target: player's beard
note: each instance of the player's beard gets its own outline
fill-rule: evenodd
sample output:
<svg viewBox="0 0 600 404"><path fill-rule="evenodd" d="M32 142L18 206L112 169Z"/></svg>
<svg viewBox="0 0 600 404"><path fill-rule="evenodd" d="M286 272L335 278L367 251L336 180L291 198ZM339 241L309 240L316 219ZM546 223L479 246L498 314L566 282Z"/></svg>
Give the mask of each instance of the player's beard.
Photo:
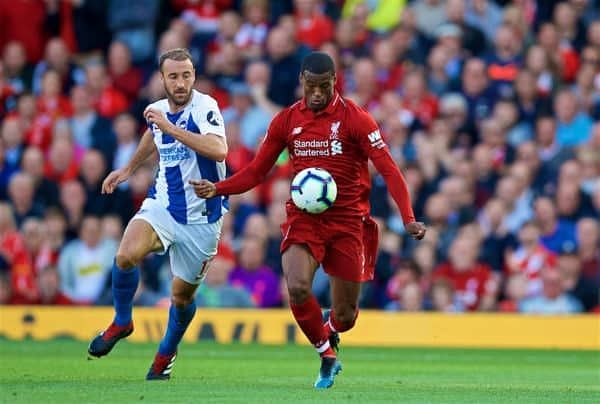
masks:
<svg viewBox="0 0 600 404"><path fill-rule="evenodd" d="M177 106L181 106L185 105L189 102L191 95L192 91L192 87L186 94L185 90L181 90L174 92L173 93L169 91L167 87L165 86L164 88L167 95L168 100L173 104ZM183 96L183 94L185 94L185 98L177 98Z"/></svg>

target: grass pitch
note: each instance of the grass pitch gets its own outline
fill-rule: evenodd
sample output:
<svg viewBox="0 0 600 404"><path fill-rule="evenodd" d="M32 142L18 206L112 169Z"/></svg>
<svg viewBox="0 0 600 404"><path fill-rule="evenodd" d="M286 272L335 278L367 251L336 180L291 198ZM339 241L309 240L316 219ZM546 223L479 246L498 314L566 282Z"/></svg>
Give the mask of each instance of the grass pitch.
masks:
<svg viewBox="0 0 600 404"><path fill-rule="evenodd" d="M459 403L508 402L570 402L600 402L600 352L459 349L365 348L342 347L340 355L344 368L332 390L315 391L312 387L319 365L318 359L309 346L220 345L209 343L183 344L180 348L172 379L167 382L145 382L144 377L154 355L156 345L121 342L108 357L88 361L85 343L71 341L21 342L0 340L0 403L25 403L151 402L174 403L195 402L245 403L344 402L361 403L374 402Z"/></svg>

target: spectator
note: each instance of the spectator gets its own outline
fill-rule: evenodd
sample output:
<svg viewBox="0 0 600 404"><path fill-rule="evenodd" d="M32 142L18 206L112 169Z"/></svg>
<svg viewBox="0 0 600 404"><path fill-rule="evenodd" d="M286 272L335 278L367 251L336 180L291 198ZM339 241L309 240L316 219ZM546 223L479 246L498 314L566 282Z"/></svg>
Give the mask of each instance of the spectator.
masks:
<svg viewBox="0 0 600 404"><path fill-rule="evenodd" d="M118 215L114 214L111 214L103 216L101 225L102 229L102 238L111 239L118 243L121 239L123 234L123 223L121 219Z"/></svg>
<svg viewBox="0 0 600 404"><path fill-rule="evenodd" d="M451 212L450 209L450 205L446 196L441 193L437 193L430 196L427 200L425 208L425 215L429 229L432 229L439 234L439 239L437 245L437 255L443 259L447 256L448 250L452 240L455 238L457 230L456 225L451 225L449 220Z"/></svg>
<svg viewBox="0 0 600 404"><path fill-rule="evenodd" d="M485 35L488 43L494 43L495 34L502 23L502 12L498 5L494 1L488 0L472 0L467 2L464 17L465 21L472 26L482 31Z"/></svg>
<svg viewBox="0 0 600 404"><path fill-rule="evenodd" d="M449 253L449 261L442 264L435 270L434 279L442 278L447 280L452 283L458 300L470 311L478 310L483 311L493 310L497 292L497 280L487 265L477 261L478 249L477 241L471 239L466 236L462 236L455 239L452 243Z"/></svg>
<svg viewBox="0 0 600 404"><path fill-rule="evenodd" d="M36 275L39 275L42 270L49 265L55 265L57 256L54 255L47 237L47 232L43 221L38 218L28 218L23 223L21 227L21 231L24 237L24 241L28 254L29 260Z"/></svg>
<svg viewBox="0 0 600 404"><path fill-rule="evenodd" d="M526 141L531 140L531 129L524 123L519 122L519 111L516 103L507 99L496 101L493 112L493 117L498 120L506 134L508 144L515 148Z"/></svg>
<svg viewBox="0 0 600 404"><path fill-rule="evenodd" d="M545 97L550 95L554 90L559 79L558 74L558 67L553 64L546 49L539 45L533 45L526 51L525 60L526 69L532 73L535 78L535 87L538 95Z"/></svg>
<svg viewBox="0 0 600 404"><path fill-rule="evenodd" d="M58 187L56 183L44 177L44 157L40 149L33 147L28 147L25 151L21 163L21 167L24 172L30 175L34 182L34 205L37 205L45 207L58 206Z"/></svg>
<svg viewBox="0 0 600 404"><path fill-rule="evenodd" d="M461 303L456 297L452 283L444 278L437 278L431 286L431 307L433 311L444 312L463 312L464 308Z"/></svg>
<svg viewBox="0 0 600 404"><path fill-rule="evenodd" d="M127 98L129 105L133 102L137 96L142 85L142 73L140 69L132 65L132 57L130 49L125 43L116 41L110 45L108 53L108 68L110 79L115 89L123 94Z"/></svg>
<svg viewBox="0 0 600 404"><path fill-rule="evenodd" d="M577 226L576 231L578 247L578 255L581 261L581 278L583 283L589 286L597 291L600 290L600 226L594 218L583 218L577 222ZM594 303L598 303L597 298Z"/></svg>
<svg viewBox="0 0 600 404"><path fill-rule="evenodd" d="M46 232L46 236L45 238L52 252L52 261L57 261L59 253L65 243L66 237L67 224L65 216L61 209L57 207L51 207L46 209L44 217L44 227Z"/></svg>
<svg viewBox="0 0 600 404"><path fill-rule="evenodd" d="M555 204L549 197L540 197L534 202L535 218L539 223L542 233L541 240L544 246L555 253L559 253L563 251L575 251L577 247L577 243L575 233L575 227L573 223L568 221L558 219Z"/></svg>
<svg viewBox="0 0 600 404"><path fill-rule="evenodd" d="M592 122L589 116L585 113L580 111L578 101L574 94L571 90L565 89L558 92L555 99L555 104L554 108L556 112L557 120L556 139L559 145L564 146L578 146L588 142L591 136Z"/></svg>
<svg viewBox="0 0 600 404"><path fill-rule="evenodd" d="M36 66L33 73L33 78L32 89L35 94L40 94L43 89L43 82L45 73L51 70L58 74L58 83L60 83L58 90L58 94L68 94L71 88L76 84L81 82L83 78L83 73L79 67L72 63L69 49L64 41L60 38L53 38L46 44L44 60L40 61Z"/></svg>
<svg viewBox="0 0 600 404"><path fill-rule="evenodd" d="M439 187L441 193L446 196L451 211L449 219L450 223L456 226L461 226L474 220L475 216L475 212L472 207L474 202L473 198L474 196L465 179L458 176L450 176L440 182Z"/></svg>
<svg viewBox="0 0 600 404"><path fill-rule="evenodd" d="M73 9L73 27L78 53L87 55L98 50L106 50L110 41L110 33L107 26L107 18L108 0L85 0L71 2Z"/></svg>
<svg viewBox="0 0 600 404"><path fill-rule="evenodd" d="M486 40L482 31L477 27L473 25L466 20L466 4L465 0L448 0L446 3L446 15L447 21L459 27L461 31L462 48L468 51L472 55L476 56L481 54L486 48Z"/></svg>
<svg viewBox="0 0 600 404"><path fill-rule="evenodd" d="M426 0L422 1L414 2L412 6L414 10L418 29L432 38L435 34L436 27L443 23L446 18L446 12L444 2L440 0Z"/></svg>
<svg viewBox="0 0 600 404"><path fill-rule="evenodd" d="M132 53L132 58L135 63L146 61L152 57L153 51L153 46L155 42L154 30L159 11L159 0L132 0L125 2L118 0L108 0L108 4L107 17L108 27L112 34L113 39L127 44Z"/></svg>
<svg viewBox="0 0 600 404"><path fill-rule="evenodd" d="M260 139L266 132L272 116L270 112L262 108L254 102L251 88L246 84L235 84L230 86L231 106L223 111L223 117L226 124L233 120L239 121L240 132L242 143L249 149L253 150L256 149Z"/></svg>
<svg viewBox="0 0 600 404"><path fill-rule="evenodd" d="M21 159L24 148L23 129L20 120L14 117L5 119L2 123L1 138L3 145L4 163L8 166L9 170L14 171L18 166Z"/></svg>
<svg viewBox="0 0 600 404"><path fill-rule="evenodd" d="M280 304L281 300L279 289L279 280L271 268L264 265L265 246L263 240L252 237L248 237L243 240L238 259L238 264L231 272L229 276L229 281L232 286L237 287L243 287L252 295L252 299L255 305L262 308L270 307L274 307Z"/></svg>
<svg viewBox="0 0 600 404"><path fill-rule="evenodd" d="M404 310L409 311L417 311L422 309L423 303L423 298L420 283L420 271L418 266L412 261L406 261L400 263L394 273L390 278L386 288L386 294L389 302L385 306L385 310L396 311ZM418 290L414 289L415 285Z"/></svg>
<svg viewBox="0 0 600 404"><path fill-rule="evenodd" d="M43 2L21 2L15 3L10 0L1 0L0 5L2 24L0 27L0 49L4 48L5 44L10 41L17 41L23 44L26 50L28 63L37 63L42 57L44 49L44 44L47 38L46 26L48 5Z"/></svg>
<svg viewBox="0 0 600 404"><path fill-rule="evenodd" d="M488 86L488 82L485 63L481 59L473 58L467 60L464 65L462 72L462 86L461 91L467 101L469 113L468 124L473 127L482 120L490 116L492 112L493 105L496 100Z"/></svg>
<svg viewBox="0 0 600 404"><path fill-rule="evenodd" d="M594 309L598 304L599 293L598 282L594 279L583 276L582 271L582 262L577 254L570 252L565 252L558 257L558 263L557 268L561 274L564 291L570 296L574 297L583 305L583 309L590 310Z"/></svg>
<svg viewBox="0 0 600 404"><path fill-rule="evenodd" d="M518 110L518 120L521 124L526 126L529 131L532 131L535 124L536 115L543 111L548 111L549 107L544 104L544 100L538 97L538 96L535 84L535 77L531 71L523 68L517 75L515 81L515 93L516 103Z"/></svg>
<svg viewBox="0 0 600 404"><path fill-rule="evenodd" d="M126 166L132 158L137 147L138 143L138 123L132 115L127 113L124 113L117 116L114 121L113 130L116 135L117 144L112 163L112 170L120 169ZM128 182L125 182L119 185L122 189L126 189L128 186Z"/></svg>
<svg viewBox="0 0 600 404"><path fill-rule="evenodd" d="M85 86L75 86L71 92L71 102L73 106L74 114L70 120L70 124L75 143L85 148L91 147L100 150L106 159L110 159L114 147L114 138L110 126L110 121L103 117L99 116L93 108L92 100Z"/></svg>
<svg viewBox="0 0 600 404"><path fill-rule="evenodd" d="M107 73L106 68L102 63L97 62L86 65L86 88L91 97L96 112L101 116L107 118L113 118L120 113L125 111L129 106L126 96L112 85L110 78Z"/></svg>
<svg viewBox="0 0 600 404"><path fill-rule="evenodd" d="M421 70L416 70L405 75L402 86L403 92L402 103L402 107L418 120L422 126L429 127L434 118L436 118L438 113L438 101L436 97L429 93L427 89L425 76Z"/></svg>
<svg viewBox="0 0 600 404"><path fill-rule="evenodd" d="M70 140L63 138L54 140L50 148L45 168L45 175L47 178L60 184L73 179L77 177L79 168L79 165L75 156L75 146Z"/></svg>
<svg viewBox="0 0 600 404"><path fill-rule="evenodd" d="M579 57L576 50L572 48L569 44L561 41L557 27L553 24L548 22L541 25L538 34L538 41L541 47L546 51L547 55L551 60L551 64L555 67L558 77L567 82L572 82L578 69L579 61Z"/></svg>
<svg viewBox="0 0 600 404"><path fill-rule="evenodd" d="M9 41L4 47L2 55L2 68L4 77L6 82L16 94L21 94L27 91L31 91L33 71L30 65L27 64L27 58L26 51L22 43L18 41Z"/></svg>
<svg viewBox="0 0 600 404"><path fill-rule="evenodd" d="M520 42L518 41L512 28L503 24L496 33L495 44L495 51L487 59L487 72L491 82L498 94L502 97L510 97L514 95L513 90L513 83L516 78L522 63L519 53Z"/></svg>
<svg viewBox="0 0 600 404"><path fill-rule="evenodd" d="M246 59L253 59L262 56L264 44L265 44L268 32L268 10L269 2L266 0L243 0L243 16L245 21L237 32L234 39L237 47L242 50Z"/></svg>
<svg viewBox="0 0 600 404"><path fill-rule="evenodd" d="M275 27L270 32L267 39L267 52L271 68L271 79L267 94L269 99L278 105L287 106L291 105L296 99L296 91L297 83L300 72L300 62L297 45L291 34L280 27Z"/></svg>
<svg viewBox="0 0 600 404"><path fill-rule="evenodd" d="M385 308L388 310L413 312L422 311L424 307L424 302L423 293L418 283L412 282L402 287L402 292L399 297L399 301L391 303L397 303L394 305L390 304Z"/></svg>
<svg viewBox="0 0 600 404"><path fill-rule="evenodd" d="M477 221L482 234L481 260L491 266L497 272L503 271L504 265L504 256L505 252L513 243L513 237L508 230L504 222L504 218L506 214L506 204L501 198L491 198L486 204L477 217Z"/></svg>
<svg viewBox="0 0 600 404"><path fill-rule="evenodd" d="M18 228L20 227L24 220L29 217L41 217L43 214L43 206L35 204L34 195L34 180L28 173L16 173L11 178L8 191L10 201L13 207L15 219Z"/></svg>
<svg viewBox="0 0 600 404"><path fill-rule="evenodd" d="M568 1L565 1L558 3L554 9L553 21L561 37L561 46L565 47L568 46L580 51L585 41L585 28L580 20L572 3Z"/></svg>
<svg viewBox="0 0 600 404"><path fill-rule="evenodd" d="M58 266L61 282L60 291L77 304L84 305L91 305L101 296L113 263L113 259L118 244L111 240L101 239L101 233L100 220L94 216L85 216L82 221L78 238L68 243L60 254Z"/></svg>
<svg viewBox="0 0 600 404"><path fill-rule="evenodd" d="M84 208L86 201L86 193L84 188L80 182L76 180L70 180L62 184L60 190L60 197L61 207L64 209L67 226L66 235L67 240L71 240L77 237L78 231L84 216Z"/></svg>
<svg viewBox="0 0 600 404"><path fill-rule="evenodd" d="M508 277L505 286L505 299L499 302L498 306L498 310L502 312L509 312L514 313L518 312L522 301L527 297L528 283L526 274L517 272Z"/></svg>
<svg viewBox="0 0 600 404"><path fill-rule="evenodd" d="M541 237L540 230L536 223L532 222L526 222L519 231L519 245L514 252L508 252L508 257L506 261L506 271L509 276L516 273L523 273L527 278L527 297L537 296L541 293L542 285L540 274L544 268L552 267L556 266L557 258L555 254L542 245L540 238Z"/></svg>
<svg viewBox="0 0 600 404"><path fill-rule="evenodd" d="M438 45L442 46L446 51L448 55L448 61L446 65L446 70L451 79L456 79L460 76L461 66L465 58L465 53L461 46L461 35L462 35L460 27L454 24L444 24L437 27L435 33Z"/></svg>
<svg viewBox="0 0 600 404"><path fill-rule="evenodd" d="M427 85L435 95L439 97L450 89L450 78L446 69L449 62L449 55L447 49L440 45L436 45L429 53L428 61L428 66Z"/></svg>
<svg viewBox="0 0 600 404"><path fill-rule="evenodd" d="M552 268L546 268L541 274L543 286L542 295L523 300L519 308L519 312L530 314L561 314L576 313L582 311L581 303L573 297L566 294L564 290L560 272L556 269Z"/></svg>
<svg viewBox="0 0 600 404"><path fill-rule="evenodd" d="M366 108L371 108L378 104L377 99L380 94L378 90L377 81L377 74L374 62L366 58L361 58L355 62L352 71L352 75L349 79L348 88L345 89L346 96L351 99L359 105Z"/></svg>
<svg viewBox="0 0 600 404"><path fill-rule="evenodd" d="M39 287L39 300L35 303L43 305L72 305L73 303L71 299L70 299L59 290L60 282L58 270L55 266L46 266L38 272L38 276L37 280Z"/></svg>
<svg viewBox="0 0 600 404"><path fill-rule="evenodd" d="M321 13L317 1L313 0L294 0L295 15L297 30L297 40L313 49L318 49L324 43L332 39L334 34L333 24L329 17Z"/></svg>
<svg viewBox="0 0 600 404"><path fill-rule="evenodd" d="M12 303L21 304L35 301L38 297L38 291L32 266L28 256L27 251L23 237L17 230L12 210L10 205L0 201L0 258L4 261L9 269L8 281L4 293L10 297L3 298Z"/></svg>
<svg viewBox="0 0 600 404"><path fill-rule="evenodd" d="M210 265L210 269L207 272L204 281L200 286L196 298L196 302L199 307L228 308L245 308L254 307L255 304L249 292L243 287L234 287L228 283L228 278L235 265L235 258L232 253L223 255L222 251L213 260Z"/></svg>
<svg viewBox="0 0 600 404"><path fill-rule="evenodd" d="M107 171L105 162L101 153L95 150L88 150L82 159L80 171L80 178L86 192L86 203L84 207L85 213L101 217L102 216L111 213L120 215L123 222L127 222L132 217L131 205L129 195L127 191L117 188L112 194L102 194L102 183L105 177Z"/></svg>

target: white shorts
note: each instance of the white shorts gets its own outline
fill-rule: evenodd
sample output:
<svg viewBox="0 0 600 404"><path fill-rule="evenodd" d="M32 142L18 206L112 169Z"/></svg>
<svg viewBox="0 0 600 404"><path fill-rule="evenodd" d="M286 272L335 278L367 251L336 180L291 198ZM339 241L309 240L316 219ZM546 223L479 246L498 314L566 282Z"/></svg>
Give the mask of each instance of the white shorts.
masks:
<svg viewBox="0 0 600 404"><path fill-rule="evenodd" d="M187 224L181 224L174 220L168 210L158 203L155 199L146 198L139 211L131 220L141 219L150 224L162 242L163 250L157 253L162 254L169 252L170 264L173 275L191 284L200 284L205 277L211 260L216 255L218 242L220 238L223 218L213 223Z"/></svg>

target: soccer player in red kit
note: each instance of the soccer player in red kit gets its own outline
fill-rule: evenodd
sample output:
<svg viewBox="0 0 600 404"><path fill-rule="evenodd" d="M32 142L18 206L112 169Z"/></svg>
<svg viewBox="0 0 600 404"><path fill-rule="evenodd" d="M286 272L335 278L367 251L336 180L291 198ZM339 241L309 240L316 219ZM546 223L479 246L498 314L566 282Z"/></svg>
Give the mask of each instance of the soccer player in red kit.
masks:
<svg viewBox="0 0 600 404"><path fill-rule="evenodd" d="M271 122L264 141L251 163L232 177L214 184L205 180L191 180L197 195L202 198L243 193L259 184L265 177L282 151L287 147L291 158L294 175L305 168L318 167L327 170L336 181L338 192L335 203L327 211L316 215L301 211L291 201L287 202L287 221L282 225L283 237L281 248L283 269L290 297L291 310L299 326L320 355L322 361L315 388L331 388L335 376L342 368L336 357L338 333L351 329L356 322L361 282L372 280L378 240L377 224L370 218L368 158L372 161L385 180L389 191L398 205L408 233L417 240L425 236L425 226L415 220L406 183L394 162L373 118L364 110L351 101L343 98L335 91L335 67L332 59L325 53L314 52L304 57L300 77L305 97L277 114ZM333 308L324 314L312 292L312 281L320 262L330 278Z"/></svg>

